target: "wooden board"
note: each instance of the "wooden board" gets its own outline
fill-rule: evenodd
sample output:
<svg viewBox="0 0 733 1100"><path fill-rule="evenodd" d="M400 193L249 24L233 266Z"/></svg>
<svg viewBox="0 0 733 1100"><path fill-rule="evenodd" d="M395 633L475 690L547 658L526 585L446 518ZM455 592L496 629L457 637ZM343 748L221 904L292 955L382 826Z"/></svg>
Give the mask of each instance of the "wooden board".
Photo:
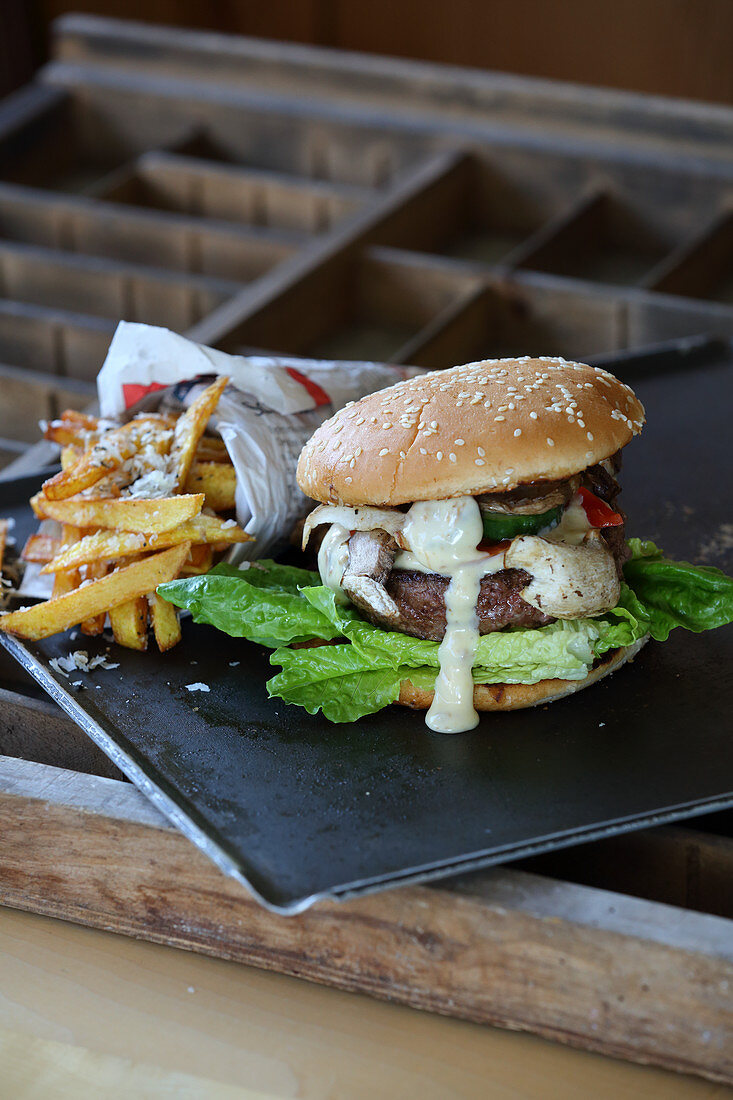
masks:
<svg viewBox="0 0 733 1100"><path fill-rule="evenodd" d="M273 917L195 851L129 784L6 758L0 773L0 899L2 903L278 971L461 1018L535 1032L573 1045L733 1082L733 1016L729 991L733 982L731 921L580 886L559 886L553 880L519 871L492 871L431 887L397 890L338 905L322 903L299 917Z"/></svg>

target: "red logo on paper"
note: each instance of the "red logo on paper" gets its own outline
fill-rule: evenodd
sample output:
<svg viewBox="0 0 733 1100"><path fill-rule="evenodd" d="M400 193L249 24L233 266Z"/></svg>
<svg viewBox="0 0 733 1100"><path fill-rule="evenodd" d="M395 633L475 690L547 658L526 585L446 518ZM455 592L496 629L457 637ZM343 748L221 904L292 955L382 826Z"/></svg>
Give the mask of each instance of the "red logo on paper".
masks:
<svg viewBox="0 0 733 1100"><path fill-rule="evenodd" d="M148 394L159 390L166 389L165 385L157 383L152 383L146 386L141 384L123 384L122 389L125 409L128 409Z"/></svg>
<svg viewBox="0 0 733 1100"><path fill-rule="evenodd" d="M294 368L289 367L285 369L292 378L303 386L316 403L316 407L332 404L329 396L323 388L312 380Z"/></svg>

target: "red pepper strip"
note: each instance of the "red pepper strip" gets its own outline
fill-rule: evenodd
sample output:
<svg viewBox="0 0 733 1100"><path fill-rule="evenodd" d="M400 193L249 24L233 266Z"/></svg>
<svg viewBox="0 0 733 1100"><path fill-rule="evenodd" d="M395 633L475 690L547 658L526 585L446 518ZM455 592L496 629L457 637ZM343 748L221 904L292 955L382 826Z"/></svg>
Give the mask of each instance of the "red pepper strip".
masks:
<svg viewBox="0 0 733 1100"><path fill-rule="evenodd" d="M625 521L619 513L613 511L609 505L585 488L580 488L579 492L586 515L592 527L599 528L622 525Z"/></svg>
<svg viewBox="0 0 733 1100"><path fill-rule="evenodd" d="M511 544L511 539L504 539L496 542L485 540L479 543L477 549L491 556L498 554L507 550Z"/></svg>

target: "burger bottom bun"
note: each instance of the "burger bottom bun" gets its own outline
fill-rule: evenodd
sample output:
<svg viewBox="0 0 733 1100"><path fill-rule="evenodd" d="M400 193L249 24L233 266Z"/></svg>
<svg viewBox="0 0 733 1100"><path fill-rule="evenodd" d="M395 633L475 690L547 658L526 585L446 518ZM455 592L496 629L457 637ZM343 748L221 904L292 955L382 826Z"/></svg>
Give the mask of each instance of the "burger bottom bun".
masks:
<svg viewBox="0 0 733 1100"><path fill-rule="evenodd" d="M577 692L597 682L634 658L649 638L647 636L632 645L610 651L596 667L582 680L547 679L534 684L478 684L474 686L474 708L478 711L506 711L536 706L558 700ZM420 710L429 708L433 700L434 692L418 689L408 680L403 680L397 702L401 705Z"/></svg>

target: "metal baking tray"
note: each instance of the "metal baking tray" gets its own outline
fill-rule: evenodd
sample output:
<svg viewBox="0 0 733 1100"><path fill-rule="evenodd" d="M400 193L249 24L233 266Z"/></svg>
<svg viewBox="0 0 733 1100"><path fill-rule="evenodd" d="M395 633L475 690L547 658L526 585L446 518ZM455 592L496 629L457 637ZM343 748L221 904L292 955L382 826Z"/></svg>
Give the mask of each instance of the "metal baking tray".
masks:
<svg viewBox="0 0 733 1100"><path fill-rule="evenodd" d="M733 682L733 627L695 636L677 629L665 645L649 644L632 664L579 695L536 709L483 717L476 731L450 737L429 732L421 714L394 707L349 726L336 726L267 697L263 683L272 672L264 649L187 621L181 645L164 655L135 653L94 638L61 636L30 645L0 634L3 645L118 766L192 842L272 910L292 915L323 897L344 898L384 888L447 876L622 832L733 806ZM633 384L647 408L648 427L625 451L623 504L629 515L628 531L658 541L670 555L731 567L729 540L730 409L733 405L733 354L723 344L711 358L656 355L640 369L620 358L613 369ZM39 478L0 482L0 514L15 516L19 541L36 526L26 502ZM77 648L108 654L120 667L64 677L50 667L49 660ZM209 694L186 690L194 681L209 684Z"/></svg>

